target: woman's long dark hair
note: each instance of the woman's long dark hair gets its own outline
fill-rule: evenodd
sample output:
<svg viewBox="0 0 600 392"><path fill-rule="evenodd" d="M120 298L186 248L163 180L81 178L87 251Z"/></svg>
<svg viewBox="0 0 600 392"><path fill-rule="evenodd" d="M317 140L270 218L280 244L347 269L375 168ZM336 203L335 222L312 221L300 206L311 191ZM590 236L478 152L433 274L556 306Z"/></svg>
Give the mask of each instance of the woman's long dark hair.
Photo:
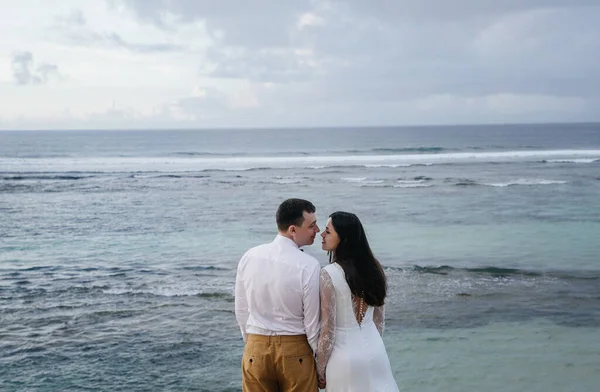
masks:
<svg viewBox="0 0 600 392"><path fill-rule="evenodd" d="M383 306L387 290L387 284L385 274L381 265L374 256L369 245L363 226L356 214L340 211L330 214L331 222L340 239L340 243L333 252L333 262L337 262L345 272L347 282L353 295L363 298L368 305L375 306Z"/></svg>

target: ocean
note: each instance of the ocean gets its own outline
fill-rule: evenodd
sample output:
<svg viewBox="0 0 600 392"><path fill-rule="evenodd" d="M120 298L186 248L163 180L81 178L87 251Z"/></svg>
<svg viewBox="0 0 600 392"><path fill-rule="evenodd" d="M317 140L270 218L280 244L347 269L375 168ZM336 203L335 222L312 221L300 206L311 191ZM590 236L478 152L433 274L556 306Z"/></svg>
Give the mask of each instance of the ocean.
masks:
<svg viewBox="0 0 600 392"><path fill-rule="evenodd" d="M241 391L240 361L243 345L232 307L236 265L247 248L272 240L276 233L274 214L279 203L290 196L310 199L316 206L319 225L323 228L329 214L337 210L354 211L364 223L373 251L386 269L389 287L384 338L395 377L402 391L435 392L473 391L592 392L600 383L600 124L544 124L534 125L410 127L330 129L126 131L0 131L0 391ZM317 244L305 249L325 266L327 257Z"/></svg>

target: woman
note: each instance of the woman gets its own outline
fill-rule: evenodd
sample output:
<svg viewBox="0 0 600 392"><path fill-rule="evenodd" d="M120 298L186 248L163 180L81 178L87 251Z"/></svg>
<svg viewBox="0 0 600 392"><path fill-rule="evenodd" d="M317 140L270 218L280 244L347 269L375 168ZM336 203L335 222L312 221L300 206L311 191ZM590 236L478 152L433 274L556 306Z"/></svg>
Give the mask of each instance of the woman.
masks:
<svg viewBox="0 0 600 392"><path fill-rule="evenodd" d="M386 278L382 268L370 249L362 224L355 214L344 212L335 212L330 216L322 236L322 249L330 254L330 264L322 269L320 285L321 295L321 330L317 352L317 370L320 388L330 392L342 391L371 392L399 391L393 376L382 338L384 323L384 302L386 295Z"/></svg>

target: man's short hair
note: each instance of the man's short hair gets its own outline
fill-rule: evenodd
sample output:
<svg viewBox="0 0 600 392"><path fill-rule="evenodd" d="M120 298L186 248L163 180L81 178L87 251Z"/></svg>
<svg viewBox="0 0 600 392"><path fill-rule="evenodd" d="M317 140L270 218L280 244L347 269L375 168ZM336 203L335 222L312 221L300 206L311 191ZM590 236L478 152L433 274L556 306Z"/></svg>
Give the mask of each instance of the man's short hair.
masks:
<svg viewBox="0 0 600 392"><path fill-rule="evenodd" d="M281 203L278 208L276 214L276 222L279 231L287 231L290 225L301 226L305 220L303 214L306 210L307 213L314 213L316 210L315 206L309 201L295 198L290 198Z"/></svg>

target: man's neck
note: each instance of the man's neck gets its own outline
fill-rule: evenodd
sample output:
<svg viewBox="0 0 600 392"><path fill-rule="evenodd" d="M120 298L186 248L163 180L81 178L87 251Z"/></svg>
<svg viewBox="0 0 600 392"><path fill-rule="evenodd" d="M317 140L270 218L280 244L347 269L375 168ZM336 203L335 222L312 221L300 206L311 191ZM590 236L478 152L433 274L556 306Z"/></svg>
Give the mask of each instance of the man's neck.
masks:
<svg viewBox="0 0 600 392"><path fill-rule="evenodd" d="M296 243L292 237L287 233L283 232L279 232L279 236L280 234L281 236L289 239L293 242L300 248L300 245Z"/></svg>

